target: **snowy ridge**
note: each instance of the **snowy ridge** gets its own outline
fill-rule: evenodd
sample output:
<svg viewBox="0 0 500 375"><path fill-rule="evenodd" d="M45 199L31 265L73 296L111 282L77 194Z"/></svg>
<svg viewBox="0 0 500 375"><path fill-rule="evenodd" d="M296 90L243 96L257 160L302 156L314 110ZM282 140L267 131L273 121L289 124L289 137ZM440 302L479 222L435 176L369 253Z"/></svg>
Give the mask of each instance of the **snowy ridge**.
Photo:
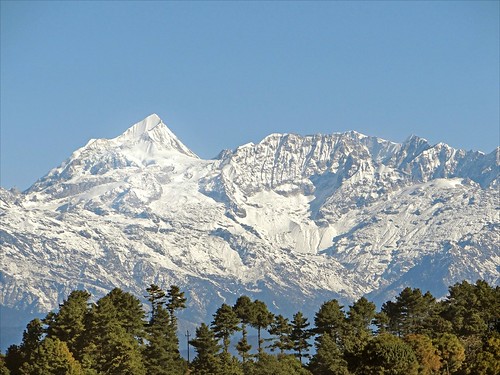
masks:
<svg viewBox="0 0 500 375"><path fill-rule="evenodd" d="M384 301L408 285L429 290L438 297L446 294L446 286L463 279L474 281L480 277L498 286L500 263L498 206L498 177L500 148L488 154L454 149L444 144L433 145L414 135L401 144L354 132L319 135L272 134L256 144L252 143L222 152L217 160L202 160L181 143L156 115L151 115L115 138L91 140L24 193L0 190L0 305L18 312L45 312L56 307L73 288L85 288L98 297L116 286L140 296L151 282L166 287L175 283L187 292L190 305L183 318L185 323L206 320L222 302L232 303L242 293L274 305L285 315L301 310L306 314L325 299L338 298L345 304L366 293L377 301Z"/></svg>

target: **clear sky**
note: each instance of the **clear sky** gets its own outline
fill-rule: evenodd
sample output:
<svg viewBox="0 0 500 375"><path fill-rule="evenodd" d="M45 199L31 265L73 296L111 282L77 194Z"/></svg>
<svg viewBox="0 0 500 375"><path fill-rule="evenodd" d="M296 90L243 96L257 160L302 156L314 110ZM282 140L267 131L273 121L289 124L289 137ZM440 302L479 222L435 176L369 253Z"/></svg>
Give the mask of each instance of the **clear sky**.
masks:
<svg viewBox="0 0 500 375"><path fill-rule="evenodd" d="M415 133L432 143L445 142L454 147L491 152L499 143L499 76L500 14L498 1L278 2L154 2L114 1L103 2L11 1L1 0L1 160L1 187L25 189L92 138L113 138L150 113L157 113L186 145L203 158L213 158L223 149L258 141L272 132L307 134L354 130L398 142Z"/></svg>

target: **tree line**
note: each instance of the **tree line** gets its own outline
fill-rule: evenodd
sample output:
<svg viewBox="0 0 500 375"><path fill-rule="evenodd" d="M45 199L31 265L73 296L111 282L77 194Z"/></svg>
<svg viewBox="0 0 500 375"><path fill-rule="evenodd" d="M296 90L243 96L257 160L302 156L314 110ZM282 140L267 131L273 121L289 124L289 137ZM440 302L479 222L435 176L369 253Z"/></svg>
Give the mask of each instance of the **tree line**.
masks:
<svg viewBox="0 0 500 375"><path fill-rule="evenodd" d="M292 375L296 374L333 375L365 374L382 375L452 374L500 375L500 289L480 280L473 284L464 281L450 287L447 297L438 301L427 291L424 295L420 289L405 288L394 300L385 302L378 312L374 304L362 296L346 308L335 299L323 302L311 322L299 311L290 318L273 314L264 302L240 296L233 306L224 303L218 308L209 324L201 323L189 343L197 354L190 363L180 355L176 313L187 306L184 293L174 284L167 291L152 283L147 289L145 297L150 305L148 312L136 296L116 288L94 303L90 303L91 295L87 291L74 290L60 306L57 312L51 312L43 319L35 319L28 323L21 344L10 346L5 354L0 356L0 374L22 375L79 374L92 375L105 374L128 375L248 375ZM250 329L257 335L257 347L253 348L249 341Z"/></svg>

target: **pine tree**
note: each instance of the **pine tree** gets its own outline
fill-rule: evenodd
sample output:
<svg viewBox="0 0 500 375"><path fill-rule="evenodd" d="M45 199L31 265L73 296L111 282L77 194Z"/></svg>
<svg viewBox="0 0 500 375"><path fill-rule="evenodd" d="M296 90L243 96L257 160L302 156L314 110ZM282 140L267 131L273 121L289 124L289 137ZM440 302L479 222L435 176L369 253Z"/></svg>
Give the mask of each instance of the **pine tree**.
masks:
<svg viewBox="0 0 500 375"><path fill-rule="evenodd" d="M155 314L151 319L147 329L147 339L148 343L144 351L144 361L148 375L183 375L186 369L186 365L184 361L181 357L178 349L176 333L173 329L168 311L158 304L155 308Z"/></svg>
<svg viewBox="0 0 500 375"><path fill-rule="evenodd" d="M74 359L65 342L58 340L60 339L46 337L36 348L33 352L30 353L29 361L25 362L20 369L20 374L25 375L58 375L62 374L69 375L83 375L84 373L79 362Z"/></svg>
<svg viewBox="0 0 500 375"><path fill-rule="evenodd" d="M240 320L241 324L242 337L237 345L237 349L242 359L244 366L250 357L249 353L252 347L248 342L247 337L247 325L254 321L254 312L255 314L254 306L251 300L248 296L240 296L233 307L233 309Z"/></svg>
<svg viewBox="0 0 500 375"><path fill-rule="evenodd" d="M5 359L6 365L12 375L16 375L20 374L19 370L25 362L29 360L31 355L37 350L41 343L44 335L44 331L42 323L37 317L28 323L24 332L21 344L19 345L12 345L8 348Z"/></svg>
<svg viewBox="0 0 500 375"><path fill-rule="evenodd" d="M150 285L146 290L148 294L145 297L147 298L151 305L151 316L154 316L158 307L163 305L165 302L166 294L158 285L154 284L150 284Z"/></svg>
<svg viewBox="0 0 500 375"><path fill-rule="evenodd" d="M47 336L59 339L67 344L68 348L77 359L81 359L82 353L82 335L85 330L85 321L89 310L88 306L88 302L91 296L87 291L78 290L70 293L67 299L60 305L59 312L54 314L49 314L45 320L48 325L47 330Z"/></svg>
<svg viewBox="0 0 500 375"><path fill-rule="evenodd" d="M266 328L270 325L274 318L273 314L269 311L266 304L262 301L256 300L253 304L253 309L252 320L250 323L253 327L257 329L258 333L258 352L260 356L263 350L263 343L264 341L261 336L261 330Z"/></svg>
<svg viewBox="0 0 500 375"><path fill-rule="evenodd" d="M118 289L114 289L95 304L90 311L84 338L85 345L82 358L82 363L85 367L89 367L98 372L120 375L141 375L146 373L142 362L141 349L142 338L144 337L144 323L143 319L144 313L138 300L133 296Z"/></svg>
<svg viewBox="0 0 500 375"><path fill-rule="evenodd" d="M303 359L304 358L308 358L309 356L308 352L311 345L308 341L312 335L311 331L306 328L309 326L308 320L301 312L297 312L293 317L293 319L291 323L292 327L292 331L290 337L293 343L293 349L301 364Z"/></svg>
<svg viewBox="0 0 500 375"><path fill-rule="evenodd" d="M347 375L349 374L347 361L343 357L341 352L337 344L328 333L324 333L316 342L316 351L309 364L309 368L314 375Z"/></svg>
<svg viewBox="0 0 500 375"><path fill-rule="evenodd" d="M172 285L167 292L167 301L166 306L171 318L171 322L176 332L177 330L177 319L175 315L176 310L182 309L186 308L186 299L183 292L181 292L179 287L175 285Z"/></svg>
<svg viewBox="0 0 500 375"><path fill-rule="evenodd" d="M290 337L292 331L292 327L287 318L286 318L281 315L277 315L279 316L275 316L274 322L270 324L269 333L275 337L275 341L270 345L271 351L278 349L282 355L284 352L293 349L293 343Z"/></svg>
<svg viewBox="0 0 500 375"><path fill-rule="evenodd" d="M239 325L239 320L234 310L227 304L223 304L216 312L214 315L214 319L211 325L214 332L216 338L223 340L223 352L228 353L229 349L230 339L231 335L235 332L239 330L238 323Z"/></svg>
<svg viewBox="0 0 500 375"><path fill-rule="evenodd" d="M189 343L195 348L197 355L192 363L194 373L198 375L206 375L219 374L221 367L220 359L217 355L221 347L217 342L214 332L203 322L196 330L196 337Z"/></svg>
<svg viewBox="0 0 500 375"><path fill-rule="evenodd" d="M319 310L315 315L314 321L315 323L314 333L321 335L327 332L338 344L340 342L345 330L346 318L342 307L335 298L322 304Z"/></svg>

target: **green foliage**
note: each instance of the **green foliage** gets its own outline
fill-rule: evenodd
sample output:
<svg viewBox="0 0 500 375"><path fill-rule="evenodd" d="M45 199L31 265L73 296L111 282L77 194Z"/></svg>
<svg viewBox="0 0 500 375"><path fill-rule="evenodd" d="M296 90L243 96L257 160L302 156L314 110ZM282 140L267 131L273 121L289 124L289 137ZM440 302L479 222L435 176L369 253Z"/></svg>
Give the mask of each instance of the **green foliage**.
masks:
<svg viewBox="0 0 500 375"><path fill-rule="evenodd" d="M216 338L223 340L223 349L225 353L228 353L231 335L235 332L239 330L238 323L239 325L239 320L236 314L232 308L228 304L223 304L216 312L214 315L214 319L211 325L214 332Z"/></svg>
<svg viewBox="0 0 500 375"><path fill-rule="evenodd" d="M363 353L362 360L359 373L369 375L373 374L380 375L418 375L418 362L412 348L401 339L395 336L387 334L382 334L371 339L367 344Z"/></svg>
<svg viewBox="0 0 500 375"><path fill-rule="evenodd" d="M417 359L419 366L418 371L419 375L428 375L437 374L442 365L441 362L441 358L438 353L438 349L434 346L431 339L427 336L419 334L411 334L406 336L404 340L413 350Z"/></svg>
<svg viewBox="0 0 500 375"><path fill-rule="evenodd" d="M309 368L314 375L347 375L349 374L347 361L345 360L339 347L335 341L328 333L324 333L316 342L316 348L317 350L315 354L312 358L309 364Z"/></svg>
<svg viewBox="0 0 500 375"><path fill-rule="evenodd" d="M205 375L206 374L218 374L222 365L220 359L217 355L221 347L218 343L214 333L204 322L196 330L196 337L189 343L195 348L197 355L193 361L192 364L195 374Z"/></svg>
<svg viewBox="0 0 500 375"><path fill-rule="evenodd" d="M283 355L273 356L266 353L261 353L257 361L251 366L246 374L251 375L310 375L309 371L302 367L301 363L294 357L289 355Z"/></svg>
<svg viewBox="0 0 500 375"><path fill-rule="evenodd" d="M258 330L258 350L260 355L263 349L262 344L263 344L263 340L261 336L261 330L266 328L273 322L274 316L268 309L266 304L261 301L257 300L253 302L250 325Z"/></svg>
<svg viewBox="0 0 500 375"><path fill-rule="evenodd" d="M86 328L85 323L89 309L88 308L88 302L91 296L87 291L78 290L70 293L67 299L60 306L58 313L48 315L45 321L48 326L46 336L56 338L66 343L69 349L77 359L81 358L83 349L82 336Z"/></svg>
<svg viewBox="0 0 500 375"><path fill-rule="evenodd" d="M56 338L52 338L46 337L39 346L30 353L29 360L23 363L20 369L20 374L25 375L82 375L83 371L79 362L74 359L65 342L63 342Z"/></svg>
<svg viewBox="0 0 500 375"><path fill-rule="evenodd" d="M160 305L156 305L155 314L152 318L147 328L147 339L148 343L143 353L144 362L148 375L181 375L185 372L186 366L185 362L181 357L178 348L176 333L171 325L169 312Z"/></svg>
<svg viewBox="0 0 500 375"><path fill-rule="evenodd" d="M311 345L308 340L312 336L312 332L306 328L310 325L307 318L303 316L302 312L297 312L293 317L293 319L291 323L292 327L290 338L293 343L293 349L297 358L299 359L300 363L302 363L303 358L308 358L309 356L308 352Z"/></svg>
<svg viewBox="0 0 500 375"><path fill-rule="evenodd" d="M5 356L0 353L0 375L10 375L10 372L6 365L5 358Z"/></svg>
<svg viewBox="0 0 500 375"><path fill-rule="evenodd" d="M500 287L491 288L485 281L479 280L475 284L471 284L466 281L456 284L449 288L449 294L444 303L443 317L452 323L455 334L462 337L473 335L485 336L490 331L498 331L500 322Z"/></svg>
<svg viewBox="0 0 500 375"><path fill-rule="evenodd" d="M335 298L322 304L314 319L315 326L314 333L321 335L327 333L338 343L339 343L344 332L346 323L346 317L342 307Z"/></svg>
<svg viewBox="0 0 500 375"><path fill-rule="evenodd" d="M151 316L146 323L143 306L136 297L117 288L89 306L90 293L84 291L73 291L60 306L58 311L49 313L43 321L35 319L28 323L21 344L9 347L5 356L0 355L0 375L50 374L121 375L170 375L197 374L206 375L311 374L301 363L305 358L309 358L310 338L316 333L316 352L306 367L317 375L351 374L366 375L400 374L411 375L497 375L500 371L500 308L499 287L493 288L483 281L472 284L463 282L450 287L449 297L438 303L430 293L422 294L419 289L406 288L393 300L383 304L381 311L376 312L375 305L363 297L353 303L346 315L336 299L323 303L315 316L315 327L311 331L307 318L300 312L294 315L291 323L282 315L273 316L263 301L252 301L246 296L239 297L233 308L224 304L216 311L210 327L203 323L196 331L196 337L190 341L197 353L190 369L180 355L175 313L186 306L185 294L174 285L166 293L154 283L148 287L146 297L151 305ZM246 330L247 324L257 329L259 344L258 356L251 355ZM242 359L242 364L229 352L230 338L238 329L243 332L236 348ZM261 330L267 328L272 337L270 351L279 350L279 355L270 355L264 351ZM376 324L379 328L374 336L371 324ZM291 350L295 355L286 355Z"/></svg>
<svg viewBox="0 0 500 375"><path fill-rule="evenodd" d="M150 284L150 285L146 290L148 294L145 296L150 303L151 305L151 316L153 317L155 314L158 307L161 306L165 303L166 294L158 285L154 284Z"/></svg>
<svg viewBox="0 0 500 375"><path fill-rule="evenodd" d="M177 329L177 320L175 314L176 310L178 310L186 308L186 303L187 299L185 297L184 292L181 292L179 286L173 285L167 290L167 301L166 306L171 318L171 323L176 331Z"/></svg>
<svg viewBox="0 0 500 375"><path fill-rule="evenodd" d="M291 338L292 327L287 318L286 318L281 315L277 315L279 316L275 316L274 322L272 322L268 331L271 335L275 336L274 342L270 345L271 351L278 349L280 352L280 354L284 354L284 352L293 349L293 342Z"/></svg>
<svg viewBox="0 0 500 375"><path fill-rule="evenodd" d="M471 374L482 375L496 375L500 374L500 335L495 335L486 340L484 345L484 349L477 355L476 359L471 367L470 372Z"/></svg>
<svg viewBox="0 0 500 375"><path fill-rule="evenodd" d="M439 337L434 340L433 344L437 348L439 356L441 357L442 369L442 374L452 374L459 370L462 364L465 359L465 351L463 346L457 336L453 334L449 333L445 333Z"/></svg>

